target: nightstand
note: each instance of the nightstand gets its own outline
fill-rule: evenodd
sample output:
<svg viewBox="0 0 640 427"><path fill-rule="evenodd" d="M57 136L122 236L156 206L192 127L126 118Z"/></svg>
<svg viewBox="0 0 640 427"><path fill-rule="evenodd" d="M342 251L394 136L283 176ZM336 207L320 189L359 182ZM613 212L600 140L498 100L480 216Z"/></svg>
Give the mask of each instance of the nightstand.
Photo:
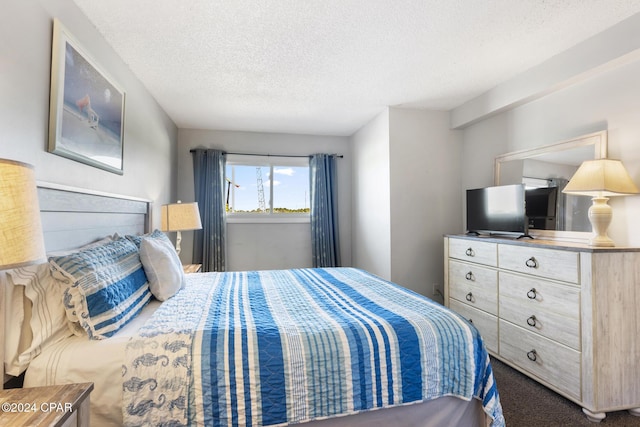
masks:
<svg viewBox="0 0 640 427"><path fill-rule="evenodd" d="M89 427L90 394L93 389L93 383L82 383L80 384L72 384L27 388L0 390L0 404L2 408L0 415L0 426L38 426L61 427Z"/></svg>
<svg viewBox="0 0 640 427"><path fill-rule="evenodd" d="M186 265L183 265L183 269L185 274L192 273L198 273L202 271L202 264L190 264Z"/></svg>

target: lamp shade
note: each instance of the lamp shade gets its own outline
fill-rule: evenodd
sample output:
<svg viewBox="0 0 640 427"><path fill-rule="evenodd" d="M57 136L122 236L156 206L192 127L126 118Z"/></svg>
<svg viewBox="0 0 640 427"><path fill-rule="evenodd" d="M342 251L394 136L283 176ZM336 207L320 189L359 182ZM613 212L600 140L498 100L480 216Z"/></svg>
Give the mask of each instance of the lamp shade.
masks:
<svg viewBox="0 0 640 427"><path fill-rule="evenodd" d="M610 159L597 159L583 162L564 189L563 193L592 196L592 205L589 209L588 216L594 234L588 243L592 246L599 247L614 247L614 242L607 234L607 230L612 219L612 209L607 202L609 196L620 196L638 193L638 189L624 167L621 161Z"/></svg>
<svg viewBox="0 0 640 427"><path fill-rule="evenodd" d="M597 159L583 162L562 192L566 193L596 197L605 197L635 194L639 192L638 188L634 183L620 160L608 159Z"/></svg>
<svg viewBox="0 0 640 427"><path fill-rule="evenodd" d="M31 165L16 161L0 159L0 269L10 269L46 261L46 257L34 171Z"/></svg>
<svg viewBox="0 0 640 427"><path fill-rule="evenodd" d="M189 203L179 203L163 205L161 209L161 231L181 231L201 229L202 228L198 205L197 202Z"/></svg>

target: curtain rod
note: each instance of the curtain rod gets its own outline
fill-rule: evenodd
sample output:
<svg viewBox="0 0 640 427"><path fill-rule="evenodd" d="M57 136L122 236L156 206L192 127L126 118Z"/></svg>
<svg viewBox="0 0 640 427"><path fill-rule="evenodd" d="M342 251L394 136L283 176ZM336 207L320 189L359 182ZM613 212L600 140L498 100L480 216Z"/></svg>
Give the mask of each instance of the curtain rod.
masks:
<svg viewBox="0 0 640 427"><path fill-rule="evenodd" d="M307 158L312 156L310 155L294 155L268 154L250 153L228 152L223 152L223 155L240 155L251 156L274 157L278 157L301 158ZM345 156L333 153L329 155L339 158L343 158ZM198 149L191 149L190 152L191 153L195 152Z"/></svg>

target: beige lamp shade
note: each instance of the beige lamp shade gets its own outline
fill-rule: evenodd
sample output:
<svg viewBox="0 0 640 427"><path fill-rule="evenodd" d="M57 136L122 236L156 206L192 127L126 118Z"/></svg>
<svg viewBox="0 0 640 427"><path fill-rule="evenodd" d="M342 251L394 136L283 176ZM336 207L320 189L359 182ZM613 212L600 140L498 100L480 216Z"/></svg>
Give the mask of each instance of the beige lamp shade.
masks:
<svg viewBox="0 0 640 427"><path fill-rule="evenodd" d="M46 261L46 257L34 171L31 165L16 161L0 159L0 269L11 269Z"/></svg>
<svg viewBox="0 0 640 427"><path fill-rule="evenodd" d="M634 183L620 160L608 159L597 159L583 162L564 189L563 192L572 194L592 196L608 197L635 194L639 192L638 188Z"/></svg>
<svg viewBox="0 0 640 427"><path fill-rule="evenodd" d="M180 256L181 248L181 231L202 229L198 205L197 202L189 203L183 203L179 202L174 204L163 205L161 211L161 231L177 231L176 244L176 252Z"/></svg>
<svg viewBox="0 0 640 427"><path fill-rule="evenodd" d="M202 228L200 216L197 202L189 203L179 203L163 205L161 212L161 231L181 231L201 229Z"/></svg>
<svg viewBox="0 0 640 427"><path fill-rule="evenodd" d="M588 217L592 225L593 235L588 243L593 247L615 247L613 240L606 234L612 219L612 207L607 203L608 197L629 195L638 193L638 189L632 180L621 161L610 159L597 159L583 162L564 189L563 193L592 196L592 205L589 209Z"/></svg>

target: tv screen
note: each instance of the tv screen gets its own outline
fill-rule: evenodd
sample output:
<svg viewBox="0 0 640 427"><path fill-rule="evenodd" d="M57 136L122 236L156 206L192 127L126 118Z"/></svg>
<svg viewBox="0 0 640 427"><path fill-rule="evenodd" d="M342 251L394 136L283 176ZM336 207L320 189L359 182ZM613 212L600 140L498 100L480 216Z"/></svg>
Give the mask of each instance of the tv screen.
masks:
<svg viewBox="0 0 640 427"><path fill-rule="evenodd" d="M473 233L517 233L525 236L528 231L528 223L525 211L525 193L524 184L497 186L466 190L467 210L467 231Z"/></svg>

